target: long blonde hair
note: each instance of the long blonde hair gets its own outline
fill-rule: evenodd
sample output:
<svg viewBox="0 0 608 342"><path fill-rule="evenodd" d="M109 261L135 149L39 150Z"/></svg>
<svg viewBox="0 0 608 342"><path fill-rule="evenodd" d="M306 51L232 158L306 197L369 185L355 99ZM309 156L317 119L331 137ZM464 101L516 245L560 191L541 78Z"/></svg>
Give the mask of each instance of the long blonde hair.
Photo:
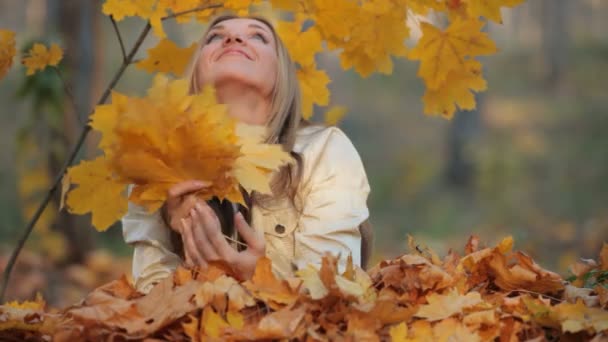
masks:
<svg viewBox="0 0 608 342"><path fill-rule="evenodd" d="M276 52L278 61L276 82L274 86L272 96L271 115L267 124L268 132L266 143L282 145L283 149L291 153L297 163L282 167L273 179L271 186L273 193L272 198L281 198L285 196L296 206L297 187L301 177L302 161L301 156L293 151L298 127L309 124L302 119L299 83L297 79L295 63L291 59L287 49L270 22L262 17L248 16L247 18L259 21L267 26L271 31L276 43ZM190 80L190 93L199 93L198 62L202 48L209 31L216 25L221 22L242 17L235 15L222 15L211 21L200 42L187 70L185 77ZM251 203L259 205L269 197L254 193L251 197Z"/></svg>

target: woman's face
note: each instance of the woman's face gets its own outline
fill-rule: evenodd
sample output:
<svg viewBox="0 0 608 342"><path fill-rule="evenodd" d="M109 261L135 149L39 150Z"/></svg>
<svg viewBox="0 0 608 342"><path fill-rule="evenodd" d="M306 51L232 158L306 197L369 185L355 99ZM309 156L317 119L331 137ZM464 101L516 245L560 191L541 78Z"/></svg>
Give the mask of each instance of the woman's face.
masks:
<svg viewBox="0 0 608 342"><path fill-rule="evenodd" d="M217 87L230 82L238 82L255 89L265 97L270 98L274 87L277 75L277 64L276 43L269 27L264 23L255 19L243 18L236 18L222 21L212 27L204 39L202 50L198 62L198 78L204 84L211 84Z"/></svg>

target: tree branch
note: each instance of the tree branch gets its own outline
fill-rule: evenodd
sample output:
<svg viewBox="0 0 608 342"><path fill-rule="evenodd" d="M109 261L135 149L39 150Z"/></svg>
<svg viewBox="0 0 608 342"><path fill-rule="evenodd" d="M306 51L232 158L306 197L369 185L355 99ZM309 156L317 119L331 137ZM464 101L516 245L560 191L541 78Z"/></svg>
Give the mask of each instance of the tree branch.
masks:
<svg viewBox="0 0 608 342"><path fill-rule="evenodd" d="M51 187L26 228L10 258L3 273L2 283L0 289L0 303L3 302L4 295L10 279L11 272L19 254L24 245L41 215L44 210L47 206L59 187L59 185L67 169L74 161L87 136L92 127L88 124L83 128L79 137L69 156L61 170L57 175ZM148 34L151 27L148 22L140 34L136 42L110 83L105 90L97 104L98 105L104 104L126 69L130 65L132 60Z"/></svg>
<svg viewBox="0 0 608 342"><path fill-rule="evenodd" d="M211 5L205 5L201 6L188 10L187 10L180 12L174 13L170 15L164 17L160 20L165 20L177 17L188 14L205 10L219 8L223 6L223 4L213 4Z"/></svg>
<svg viewBox="0 0 608 342"><path fill-rule="evenodd" d="M120 46L123 58L123 63L127 60L127 56L123 41L119 29L115 20L113 17L114 16L110 16L111 21L118 39Z"/></svg>
<svg viewBox="0 0 608 342"><path fill-rule="evenodd" d="M73 94L69 85L64 78L61 73L61 72L58 67L54 67L55 70L63 85L64 89L65 92L73 108L74 114L78 123L80 123L80 125L84 125L84 123L81 118L80 115L76 101L76 99Z"/></svg>

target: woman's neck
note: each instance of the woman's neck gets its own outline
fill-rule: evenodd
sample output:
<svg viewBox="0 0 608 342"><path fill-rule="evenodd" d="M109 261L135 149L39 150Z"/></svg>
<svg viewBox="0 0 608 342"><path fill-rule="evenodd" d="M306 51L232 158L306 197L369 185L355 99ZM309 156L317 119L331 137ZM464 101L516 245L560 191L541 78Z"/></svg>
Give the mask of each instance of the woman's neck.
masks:
<svg viewBox="0 0 608 342"><path fill-rule="evenodd" d="M271 102L270 98L264 96L255 88L246 85L233 83L216 84L216 92L219 103L227 104L229 115L245 123L256 125L264 125L269 117L271 108Z"/></svg>

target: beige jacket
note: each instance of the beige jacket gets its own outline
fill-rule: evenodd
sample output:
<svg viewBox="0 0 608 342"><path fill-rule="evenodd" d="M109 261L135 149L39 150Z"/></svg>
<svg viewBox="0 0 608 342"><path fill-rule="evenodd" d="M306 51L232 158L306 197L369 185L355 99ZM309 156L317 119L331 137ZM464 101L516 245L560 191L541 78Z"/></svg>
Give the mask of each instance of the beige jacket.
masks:
<svg viewBox="0 0 608 342"><path fill-rule="evenodd" d="M294 148L303 158L303 174L298 190L299 197L304 200L301 214L285 200L262 208L253 206L252 215L252 227L265 236L267 256L273 261L273 271L280 276L290 275L294 268L301 268L309 263L320 264L321 257L326 251L340 256L340 268L344 267L348 255L352 255L355 264L361 265L361 237L358 227L369 215L366 203L370 188L360 156L346 135L336 127L309 126L299 130ZM172 249L169 229L163 222L158 212L150 214L139 206L129 203L129 210L122 220L124 240L134 247L132 270L136 288L143 292L148 292L154 284L171 273L182 262Z"/></svg>

